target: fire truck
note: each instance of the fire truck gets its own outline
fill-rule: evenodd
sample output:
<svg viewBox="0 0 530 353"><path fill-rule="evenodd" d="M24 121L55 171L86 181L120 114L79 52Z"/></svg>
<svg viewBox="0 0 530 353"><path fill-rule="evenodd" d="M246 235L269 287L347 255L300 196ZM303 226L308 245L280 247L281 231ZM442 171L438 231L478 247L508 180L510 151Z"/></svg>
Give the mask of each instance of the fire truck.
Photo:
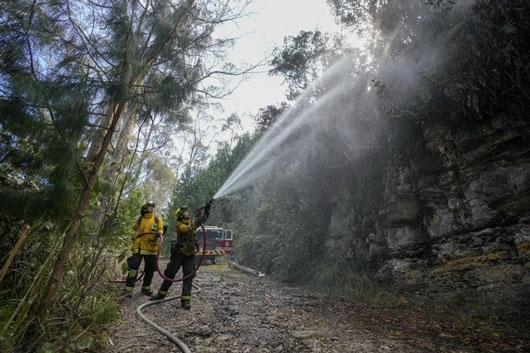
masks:
<svg viewBox="0 0 530 353"><path fill-rule="evenodd" d="M195 263L198 264L202 255L203 249L206 248L205 259L215 265L217 257L232 252L232 229L225 229L215 226L204 226L206 233L206 246L204 243L204 237L202 228L197 228L196 237L199 243L199 253L195 257Z"/></svg>

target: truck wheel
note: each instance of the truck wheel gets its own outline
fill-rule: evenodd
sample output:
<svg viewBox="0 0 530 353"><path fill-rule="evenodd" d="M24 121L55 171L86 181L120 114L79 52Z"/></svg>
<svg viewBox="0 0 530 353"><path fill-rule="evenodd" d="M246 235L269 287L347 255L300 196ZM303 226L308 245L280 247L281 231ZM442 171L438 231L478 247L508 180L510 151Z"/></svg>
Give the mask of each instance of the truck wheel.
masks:
<svg viewBox="0 0 530 353"><path fill-rule="evenodd" d="M211 260L211 264L216 264L216 256L212 256Z"/></svg>

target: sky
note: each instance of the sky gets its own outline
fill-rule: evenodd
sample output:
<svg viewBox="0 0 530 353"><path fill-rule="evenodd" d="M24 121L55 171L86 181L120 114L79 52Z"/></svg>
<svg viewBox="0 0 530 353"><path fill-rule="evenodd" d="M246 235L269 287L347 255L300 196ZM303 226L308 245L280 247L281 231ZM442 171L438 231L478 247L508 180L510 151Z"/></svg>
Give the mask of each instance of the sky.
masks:
<svg viewBox="0 0 530 353"><path fill-rule="evenodd" d="M284 37L297 35L301 30L310 31L318 29L324 32L339 32L340 28L336 23L326 0L254 0L247 9L248 15L234 23L229 23L220 30L219 34L239 38L229 52L228 59L236 65L255 64L269 57L274 48L282 46ZM286 86L282 86L282 77L268 76L269 65L256 69L262 73L256 73L241 83L234 93L220 101L227 115L236 112L241 119L244 130L249 130L254 127L251 116L256 114L260 108L285 101Z"/></svg>

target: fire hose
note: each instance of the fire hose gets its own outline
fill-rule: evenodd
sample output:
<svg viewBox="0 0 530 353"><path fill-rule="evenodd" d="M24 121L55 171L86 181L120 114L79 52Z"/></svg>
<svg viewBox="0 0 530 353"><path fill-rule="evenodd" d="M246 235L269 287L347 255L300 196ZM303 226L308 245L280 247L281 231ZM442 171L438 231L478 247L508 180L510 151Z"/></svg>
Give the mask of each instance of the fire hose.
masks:
<svg viewBox="0 0 530 353"><path fill-rule="evenodd" d="M206 234L206 230L205 232L204 226L201 226L203 233L203 245L204 243L203 249L200 260L198 264L191 273L181 278L175 279L170 278L164 275L161 271L159 267L159 258L161 249L160 245L157 251L155 265L156 263L156 269L159 275L164 279L172 282L176 282L183 281L195 275L198 269L203 263L206 251L206 247L205 245L207 241ZM125 280L111 280L110 283L125 283ZM142 271L141 275L134 281L137 282L142 279L145 273L146 272ZM137 236L141 236L147 234L158 234L155 232L146 232L138 234ZM164 239L163 235L160 235L160 243L158 244L163 244Z"/></svg>
<svg viewBox="0 0 530 353"><path fill-rule="evenodd" d="M136 312L139 317L145 322L151 326L167 338L176 345L177 345L180 350L184 353L191 353L191 350L187 347L185 343L172 334L149 319L142 313L142 310L147 307L153 305L171 301L180 298L180 296L176 296L172 297L159 300L151 301L144 303L137 307ZM196 293L200 293L201 288L193 282L193 287L197 289Z"/></svg>
<svg viewBox="0 0 530 353"><path fill-rule="evenodd" d="M172 334L149 319L141 311L146 307L153 305L159 304L180 298L179 296L172 297L154 301L149 301L138 306L136 310L137 315L145 322L151 326L167 338L172 342L184 353L191 353L191 350L187 347L185 343ZM156 267L157 271L162 278L169 281L174 282L182 281L193 276L201 265L204 259L206 248L206 232L203 226L201 226L203 233L203 239L204 243L202 255L200 260L198 264L190 274L186 275L179 279L172 279L167 277L160 271L159 266L159 261L160 247L158 248L156 260ZM193 282L193 286L198 289L197 293L200 293L200 287ZM163 244L163 237L161 234L161 244Z"/></svg>
<svg viewBox="0 0 530 353"><path fill-rule="evenodd" d="M186 275L181 278L177 279L173 279L166 276L160 271L159 266L159 261L158 261L160 253L160 245L158 248L156 258L156 269L159 275L165 280L167 280L171 282L176 282L183 281L193 276L194 276L198 269L202 264L205 256L206 250L206 245L207 239L206 232L204 228L205 227L201 225L201 226L203 233L203 249L201 257L198 264L190 274ZM160 240L161 238L160 244L163 244L163 235L160 235Z"/></svg>
<svg viewBox="0 0 530 353"><path fill-rule="evenodd" d="M183 353L191 353L191 350L179 339L146 317L141 311L146 307L171 301L180 298L180 296L173 296L175 297L166 298L159 300L149 301L138 306L136 310L137 315L144 321L166 337L172 342L179 347ZM161 246L158 247L156 258L156 269L159 275L165 280L176 282L183 281L195 275L196 272L203 262L206 251L206 244L207 238L204 226L201 226L203 233L203 251L199 263L189 275L185 275L181 278L173 279L166 276L160 271L159 264L159 259L161 248ZM113 280L112 283L124 283L126 280ZM193 286L197 289L197 293L200 293L200 287L193 282ZM146 234L156 234L156 232L145 232L138 235L139 236ZM160 244L163 244L164 239L162 234L160 237ZM144 276L145 270L136 281L138 281Z"/></svg>
<svg viewBox="0 0 530 353"><path fill-rule="evenodd" d="M125 280L110 280L111 283L124 283L127 281ZM143 277L145 273L145 271L142 271L141 275L135 280L135 283L141 280Z"/></svg>

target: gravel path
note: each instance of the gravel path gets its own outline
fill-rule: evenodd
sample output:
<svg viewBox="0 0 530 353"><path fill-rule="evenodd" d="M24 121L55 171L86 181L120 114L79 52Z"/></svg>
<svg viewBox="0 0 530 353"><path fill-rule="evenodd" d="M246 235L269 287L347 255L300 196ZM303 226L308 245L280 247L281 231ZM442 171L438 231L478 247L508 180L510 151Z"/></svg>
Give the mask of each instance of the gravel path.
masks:
<svg viewBox="0 0 530 353"><path fill-rule="evenodd" d="M409 305L402 305L392 308L328 297L279 283L268 277L257 277L231 269L225 264L201 267L195 280L201 286L201 292L193 295L191 311L180 309L178 300L148 307L143 311L148 317L186 343L192 352L230 352L234 353L297 352L522 352L530 351L530 338L513 335L506 327L488 328L487 332L469 321L437 308L415 308ZM122 303L123 322L110 333L107 353L138 352L181 352L172 343L136 316L136 307L147 300L146 296L140 295L138 283L133 298ZM180 294L181 284L177 283L172 286L169 296ZM162 281L156 274L152 288L157 289Z"/></svg>

